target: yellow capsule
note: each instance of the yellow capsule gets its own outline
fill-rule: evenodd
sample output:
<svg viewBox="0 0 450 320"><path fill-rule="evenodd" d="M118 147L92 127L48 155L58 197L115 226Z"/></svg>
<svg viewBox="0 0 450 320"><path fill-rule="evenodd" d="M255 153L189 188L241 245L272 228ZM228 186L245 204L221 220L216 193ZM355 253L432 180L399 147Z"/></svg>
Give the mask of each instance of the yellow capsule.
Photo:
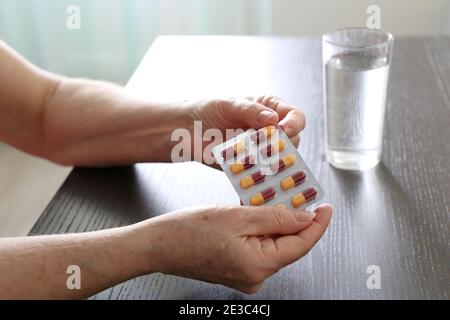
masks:
<svg viewBox="0 0 450 320"><path fill-rule="evenodd" d="M225 160L236 157L238 155L244 151L245 151L245 144L241 141L233 145L222 150L221 154L224 159Z"/></svg>
<svg viewBox="0 0 450 320"><path fill-rule="evenodd" d="M259 206L267 202L275 197L276 192L274 188L268 188L256 194L250 198L250 204L254 206Z"/></svg>
<svg viewBox="0 0 450 320"><path fill-rule="evenodd" d="M254 166L254 157L250 155L249 155L244 158L238 161L237 163L233 164L230 165L230 170L235 176L243 171L248 169Z"/></svg>
<svg viewBox="0 0 450 320"><path fill-rule="evenodd" d="M247 189L255 184L251 176L246 176L240 180L240 184L241 188L246 189Z"/></svg>
<svg viewBox="0 0 450 320"><path fill-rule="evenodd" d="M253 133L250 137L250 138L254 143L258 144L264 141L265 141L272 136L276 129L275 130L275 126L271 125L266 127L265 127Z"/></svg>
<svg viewBox="0 0 450 320"><path fill-rule="evenodd" d="M306 177L306 173L303 171L299 171L281 180L280 185L281 188L285 191L290 189L304 182Z"/></svg>
<svg viewBox="0 0 450 320"><path fill-rule="evenodd" d="M296 163L296 158L295 154L288 154L283 158L276 162L271 165L271 168L273 172L280 172L287 168L291 166Z"/></svg>
<svg viewBox="0 0 450 320"><path fill-rule="evenodd" d="M282 139L278 140L273 146L274 150L272 153L278 152L284 150L285 146L285 141Z"/></svg>
<svg viewBox="0 0 450 320"><path fill-rule="evenodd" d="M230 171L234 174L236 175L237 174L241 172L245 169L243 164L242 163L238 163L236 164L231 164L230 167Z"/></svg>
<svg viewBox="0 0 450 320"><path fill-rule="evenodd" d="M251 205L256 206L262 205L264 202L264 198L261 193L259 193L251 197L250 201Z"/></svg>
<svg viewBox="0 0 450 320"><path fill-rule="evenodd" d="M283 159L283 161L286 167L290 167L291 166L296 162L296 158L295 154L290 154L286 156Z"/></svg>
<svg viewBox="0 0 450 320"><path fill-rule="evenodd" d="M241 188L246 189L254 185L264 181L265 177L260 171L258 171L251 175L249 175L245 177L240 180L240 184Z"/></svg>
<svg viewBox="0 0 450 320"><path fill-rule="evenodd" d="M306 199L302 193L301 193L294 195L291 199L291 203L294 208L296 208L300 206L305 203L306 203Z"/></svg>
<svg viewBox="0 0 450 320"><path fill-rule="evenodd" d="M314 199L317 194L317 190L315 188L311 187L299 193L298 193L291 197L291 205L295 208L297 208L309 201L313 199Z"/></svg>
<svg viewBox="0 0 450 320"><path fill-rule="evenodd" d="M277 141L269 144L263 148L262 148L261 152L263 156L268 157L272 156L273 154L278 152L284 150L285 146L285 141L282 139L281 139Z"/></svg>

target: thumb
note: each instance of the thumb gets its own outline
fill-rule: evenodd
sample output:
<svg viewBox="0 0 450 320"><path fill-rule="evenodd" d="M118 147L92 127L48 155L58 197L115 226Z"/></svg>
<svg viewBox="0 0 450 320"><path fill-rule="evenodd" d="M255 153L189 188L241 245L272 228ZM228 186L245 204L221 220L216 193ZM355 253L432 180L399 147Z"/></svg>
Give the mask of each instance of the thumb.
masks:
<svg viewBox="0 0 450 320"><path fill-rule="evenodd" d="M228 110L223 110L229 120L233 122L240 123L245 123L248 127L253 128L258 128L263 127L269 125L274 125L278 123L279 118L278 113L271 109L258 102L247 99L243 99L241 100L236 100L232 102L231 107L224 107Z"/></svg>
<svg viewBox="0 0 450 320"><path fill-rule="evenodd" d="M246 225L244 229L245 235L261 236L266 235L277 235L275 234L283 235L296 234L310 226L316 214L311 212L303 211L293 211L283 208L277 207L266 206L262 207L242 207L248 209L250 211Z"/></svg>

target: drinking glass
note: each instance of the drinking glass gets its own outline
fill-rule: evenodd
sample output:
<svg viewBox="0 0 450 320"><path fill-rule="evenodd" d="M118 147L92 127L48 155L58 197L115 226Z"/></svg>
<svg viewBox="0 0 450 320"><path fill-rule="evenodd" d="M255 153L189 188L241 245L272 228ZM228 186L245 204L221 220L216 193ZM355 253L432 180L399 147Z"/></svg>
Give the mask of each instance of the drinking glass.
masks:
<svg viewBox="0 0 450 320"><path fill-rule="evenodd" d="M378 30L361 28L352 28L339 30L322 36L323 58L323 74L325 118L325 147L327 161L334 167L347 170L364 170L374 167L380 162L382 145L383 127L385 112L386 93L388 84L389 70L393 47L393 38L392 34Z"/></svg>

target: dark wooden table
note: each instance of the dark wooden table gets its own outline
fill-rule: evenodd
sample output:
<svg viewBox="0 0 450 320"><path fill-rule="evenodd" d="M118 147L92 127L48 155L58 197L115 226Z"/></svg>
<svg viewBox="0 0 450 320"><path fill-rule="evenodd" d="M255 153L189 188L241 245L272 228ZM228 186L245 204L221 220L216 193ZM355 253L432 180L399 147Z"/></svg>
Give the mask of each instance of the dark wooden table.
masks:
<svg viewBox="0 0 450 320"><path fill-rule="evenodd" d="M155 274L127 281L93 297L99 299L320 299L352 299L381 298L392 299L435 298L448 299L450 290L449 221L450 172L449 168L450 130L450 37L396 39L389 87L382 162L377 168L361 175L332 169L324 159L321 51L321 41L315 38L189 37L162 37L155 42L127 86L131 93L147 98L170 100L211 96L229 96L265 93L278 95L300 106L307 116L307 126L302 137L300 151L325 190L326 201L335 205L335 213L327 233L308 255L268 279L259 294L249 296L224 287L177 277ZM31 231L32 235L96 230L129 224L183 207L204 204L238 204L238 198L223 173L194 163L179 164L138 164L130 167L97 169L74 169L57 193ZM367 268L372 265L380 266L381 289L367 289Z"/></svg>

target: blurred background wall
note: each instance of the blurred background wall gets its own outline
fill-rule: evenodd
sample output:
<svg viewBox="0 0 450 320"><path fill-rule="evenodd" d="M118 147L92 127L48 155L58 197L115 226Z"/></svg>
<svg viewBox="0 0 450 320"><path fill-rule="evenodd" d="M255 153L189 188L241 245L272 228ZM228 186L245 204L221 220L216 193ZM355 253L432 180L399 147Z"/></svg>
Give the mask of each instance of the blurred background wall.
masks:
<svg viewBox="0 0 450 320"><path fill-rule="evenodd" d="M444 34L450 32L450 1L445 0L228 0L11 0L0 0L0 37L36 64L50 70L72 76L82 76L105 79L125 84L156 36L164 34L239 34L297 36L317 36L334 29L351 26L365 26L368 15L365 11L369 5L378 5L381 11L381 27L397 35L412 36ZM66 23L70 14L65 11L71 4L80 7L81 29L67 29Z"/></svg>

